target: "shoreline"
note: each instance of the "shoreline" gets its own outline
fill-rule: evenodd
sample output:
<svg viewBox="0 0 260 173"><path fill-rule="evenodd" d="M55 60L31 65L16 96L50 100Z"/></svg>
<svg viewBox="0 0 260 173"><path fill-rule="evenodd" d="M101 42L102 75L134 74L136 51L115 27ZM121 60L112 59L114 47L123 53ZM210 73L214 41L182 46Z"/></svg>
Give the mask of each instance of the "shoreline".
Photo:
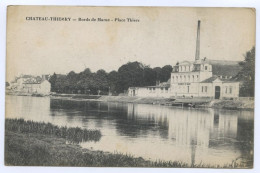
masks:
<svg viewBox="0 0 260 173"><path fill-rule="evenodd" d="M254 100L217 100L205 98L183 99L177 99L173 102L171 98L166 98L144 97L140 97L118 96L100 96L99 98L95 99L89 99L68 97L54 96L50 96L51 99L71 100L74 101L85 101L106 102L111 102L126 103L147 104L160 105L165 106L178 107L182 107L180 106L172 106L176 103L183 103L184 107L201 108L226 109L224 110L244 110L253 111L254 109ZM192 106L189 106L190 102Z"/></svg>
<svg viewBox="0 0 260 173"><path fill-rule="evenodd" d="M20 96L43 97L49 97L52 99L66 100L77 101L82 101L105 102L111 102L126 103L147 104L160 105L165 106L180 107L203 108L223 109L228 110L243 110L254 111L254 99L247 99L241 98L234 100L218 100L207 98L179 98L175 99L159 97L138 97L122 96L118 96L94 95L68 94L57 94L46 96L33 95L15 94L16 95L14 96ZM14 94L9 94L7 95L14 95Z"/></svg>
<svg viewBox="0 0 260 173"><path fill-rule="evenodd" d="M66 143L66 139L57 137L50 135L41 134L35 133L26 133L14 132L10 130L5 130L5 165L8 166L62 166L85 167L150 167L173 168L231 168L235 169L240 168L251 168L252 166L239 163L235 160L222 166L218 165L211 165L202 163L193 165L177 161L154 161L146 160L141 157L136 157L131 155L118 153L114 153L99 151L92 150L85 148L83 148L77 144Z"/></svg>

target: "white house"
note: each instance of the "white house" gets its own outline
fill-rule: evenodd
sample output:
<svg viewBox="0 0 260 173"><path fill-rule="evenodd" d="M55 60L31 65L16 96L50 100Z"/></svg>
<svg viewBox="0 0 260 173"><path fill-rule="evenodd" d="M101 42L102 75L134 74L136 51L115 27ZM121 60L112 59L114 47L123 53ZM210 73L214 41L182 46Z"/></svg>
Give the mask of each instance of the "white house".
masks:
<svg viewBox="0 0 260 173"><path fill-rule="evenodd" d="M226 98L234 98L239 97L239 82L233 80L231 74L219 75L214 74L212 66L209 60L205 58L200 60L195 60L194 63L185 61L180 63L178 63L174 66L173 71L171 74L171 95L177 97L209 97L217 99ZM223 65L224 68L229 68L229 66Z"/></svg>
<svg viewBox="0 0 260 173"><path fill-rule="evenodd" d="M11 82L9 89L13 91L23 93L38 94L47 95L50 93L51 89L51 85L49 81L47 80L46 79L44 75L42 78L38 76L39 77L35 77L28 75L23 75L15 79L15 81Z"/></svg>
<svg viewBox="0 0 260 173"><path fill-rule="evenodd" d="M45 80L39 83L37 83L33 82L35 83L29 82L27 83L23 83L22 88L20 91L28 93L31 93L47 95L49 94L51 89L51 85L49 81Z"/></svg>

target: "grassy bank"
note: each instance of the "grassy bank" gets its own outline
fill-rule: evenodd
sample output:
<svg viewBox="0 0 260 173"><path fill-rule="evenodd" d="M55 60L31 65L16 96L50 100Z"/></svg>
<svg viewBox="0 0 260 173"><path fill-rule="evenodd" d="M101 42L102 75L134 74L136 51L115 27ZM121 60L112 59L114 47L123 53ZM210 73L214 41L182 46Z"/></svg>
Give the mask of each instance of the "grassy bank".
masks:
<svg viewBox="0 0 260 173"><path fill-rule="evenodd" d="M36 122L30 121L26 121L23 119L6 119L5 122L5 130L15 132L27 134L30 133L34 133L48 135L52 136L66 139L69 142L74 143L78 143L86 141L99 141L101 137L101 132L98 130L92 130L82 129L77 127L75 128L59 127L50 123Z"/></svg>
<svg viewBox="0 0 260 173"><path fill-rule="evenodd" d="M214 167L235 168L246 167L246 165L241 165L234 162L227 164L223 166L215 165L206 165L202 163L198 165L188 165L190 164L175 161L171 162L163 161L158 161L154 162L150 161L147 161L140 157L139 158L129 155L122 154L118 153L111 153L99 151L94 151L82 148L78 145L70 143L66 143L66 139L49 133L42 133L38 131L19 131L14 128L6 127L5 134L5 165L28 166L78 166L101 167L176 167L180 168L189 167ZM13 127L16 121L8 120L7 126ZM29 122L37 126L38 124L34 122Z"/></svg>

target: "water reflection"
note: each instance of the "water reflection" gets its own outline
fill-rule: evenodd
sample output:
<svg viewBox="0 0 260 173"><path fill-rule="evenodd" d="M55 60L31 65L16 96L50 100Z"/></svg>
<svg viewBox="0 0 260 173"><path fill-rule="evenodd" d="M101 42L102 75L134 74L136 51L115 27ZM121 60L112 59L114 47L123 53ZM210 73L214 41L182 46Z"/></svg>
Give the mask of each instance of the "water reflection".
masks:
<svg viewBox="0 0 260 173"><path fill-rule="evenodd" d="M7 116L18 117L40 121L50 122L57 125L66 125L69 127L77 127L96 129L100 129L103 136L98 143L90 142L82 143L81 146L103 151L129 153L136 156L140 156L149 159L173 160L180 161L192 164L198 164L201 162L205 164L227 164L238 158L243 162L247 162L252 165L253 155L253 112L249 111L230 111L207 109L184 109L154 105L95 102L72 101L66 100L54 100L47 98L17 97L12 96L6 98L8 110Z"/></svg>

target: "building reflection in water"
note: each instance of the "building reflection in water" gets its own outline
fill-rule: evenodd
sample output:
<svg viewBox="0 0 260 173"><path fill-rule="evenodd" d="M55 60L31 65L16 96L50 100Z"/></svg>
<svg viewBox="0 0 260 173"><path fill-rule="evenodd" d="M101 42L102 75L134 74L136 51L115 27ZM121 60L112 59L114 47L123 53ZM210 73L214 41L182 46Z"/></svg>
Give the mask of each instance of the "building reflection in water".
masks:
<svg viewBox="0 0 260 173"><path fill-rule="evenodd" d="M192 109L183 109L168 107L160 107L152 105L148 105L128 104L128 118L138 121L146 119L153 120L157 124L166 126L168 130L168 140L172 140L175 142L173 144L177 146L185 146L190 148L191 164L195 164L196 156L196 151L198 146L203 152L207 152L208 148L216 146L222 144L226 144L230 138L235 140L237 136L237 129L238 119L237 115L222 114L219 110L205 109L200 110Z"/></svg>

